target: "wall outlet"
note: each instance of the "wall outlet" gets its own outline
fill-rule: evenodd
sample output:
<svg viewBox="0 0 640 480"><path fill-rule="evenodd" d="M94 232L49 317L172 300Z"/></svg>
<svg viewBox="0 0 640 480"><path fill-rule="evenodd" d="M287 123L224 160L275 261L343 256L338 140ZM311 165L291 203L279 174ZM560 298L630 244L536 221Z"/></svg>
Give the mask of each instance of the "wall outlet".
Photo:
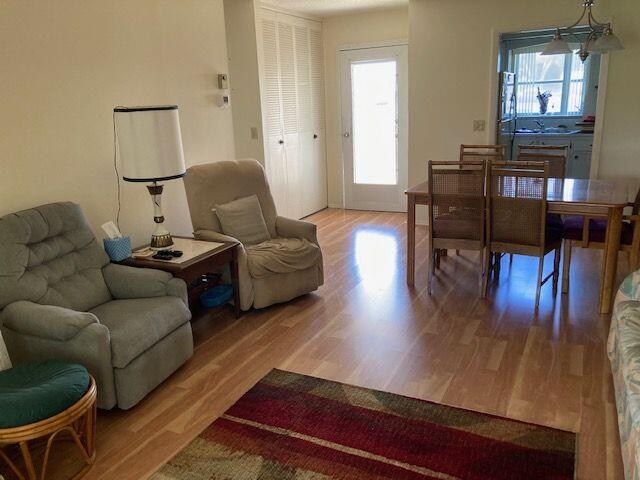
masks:
<svg viewBox="0 0 640 480"><path fill-rule="evenodd" d="M230 100L229 95L224 93L217 95L217 104L219 108L225 108L229 106Z"/></svg>
<svg viewBox="0 0 640 480"><path fill-rule="evenodd" d="M485 120L474 120L473 123L473 131L485 131Z"/></svg>

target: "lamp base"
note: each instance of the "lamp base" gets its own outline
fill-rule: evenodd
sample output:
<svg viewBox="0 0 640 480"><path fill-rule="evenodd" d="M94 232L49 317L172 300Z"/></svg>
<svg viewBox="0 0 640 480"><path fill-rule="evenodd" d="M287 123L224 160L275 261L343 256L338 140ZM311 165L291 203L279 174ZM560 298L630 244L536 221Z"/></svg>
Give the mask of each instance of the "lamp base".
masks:
<svg viewBox="0 0 640 480"><path fill-rule="evenodd" d="M164 218L161 207L161 195L164 187L155 182L151 185L147 186L149 192L151 196L154 208L154 221L156 225L156 228L151 238L150 249L157 251L170 249L174 243L169 231L163 226Z"/></svg>
<svg viewBox="0 0 640 480"><path fill-rule="evenodd" d="M168 233L161 235L152 235L151 239L150 248L151 250L158 251L170 249L174 243L170 234Z"/></svg>

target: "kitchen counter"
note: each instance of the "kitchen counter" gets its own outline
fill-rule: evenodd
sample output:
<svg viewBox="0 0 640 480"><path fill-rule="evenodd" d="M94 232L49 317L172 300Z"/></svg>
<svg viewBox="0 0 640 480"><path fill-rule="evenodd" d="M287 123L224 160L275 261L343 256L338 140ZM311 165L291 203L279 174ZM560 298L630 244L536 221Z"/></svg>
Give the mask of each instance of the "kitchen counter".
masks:
<svg viewBox="0 0 640 480"><path fill-rule="evenodd" d="M566 132L538 132L534 131L530 132L515 132L515 136L527 136L527 137L531 136L548 137L546 136L553 137L577 137L575 136L582 137L591 136L594 134L591 132L588 133L579 131L571 131Z"/></svg>

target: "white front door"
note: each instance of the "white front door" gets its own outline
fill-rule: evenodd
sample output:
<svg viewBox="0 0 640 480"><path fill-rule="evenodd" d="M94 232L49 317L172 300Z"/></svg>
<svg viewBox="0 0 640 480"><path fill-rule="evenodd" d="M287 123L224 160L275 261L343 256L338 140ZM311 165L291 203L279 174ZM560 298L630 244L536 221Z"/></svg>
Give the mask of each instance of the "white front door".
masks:
<svg viewBox="0 0 640 480"><path fill-rule="evenodd" d="M408 167L407 153L408 99L407 45L356 49L341 51L342 146L344 170L345 208L352 209L390 211L406 211L406 201L404 191L407 187Z"/></svg>

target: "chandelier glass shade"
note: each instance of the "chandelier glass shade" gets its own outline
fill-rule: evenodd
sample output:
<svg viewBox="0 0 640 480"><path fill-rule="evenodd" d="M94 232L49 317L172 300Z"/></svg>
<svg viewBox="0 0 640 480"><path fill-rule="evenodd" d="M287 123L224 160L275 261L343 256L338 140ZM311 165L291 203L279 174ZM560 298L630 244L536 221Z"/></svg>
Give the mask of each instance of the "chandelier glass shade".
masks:
<svg viewBox="0 0 640 480"><path fill-rule="evenodd" d="M572 29L585 21L589 29L586 39L580 43L580 47L578 54L583 62L587 59L590 53L607 53L624 49L623 45L613 31L610 23L597 21L594 16L592 10L595 0L584 0L582 4L583 9L582 13L576 22L569 26L557 29L553 39L545 47L541 55L551 55L571 53L572 50L563 35L568 36L573 35Z"/></svg>

